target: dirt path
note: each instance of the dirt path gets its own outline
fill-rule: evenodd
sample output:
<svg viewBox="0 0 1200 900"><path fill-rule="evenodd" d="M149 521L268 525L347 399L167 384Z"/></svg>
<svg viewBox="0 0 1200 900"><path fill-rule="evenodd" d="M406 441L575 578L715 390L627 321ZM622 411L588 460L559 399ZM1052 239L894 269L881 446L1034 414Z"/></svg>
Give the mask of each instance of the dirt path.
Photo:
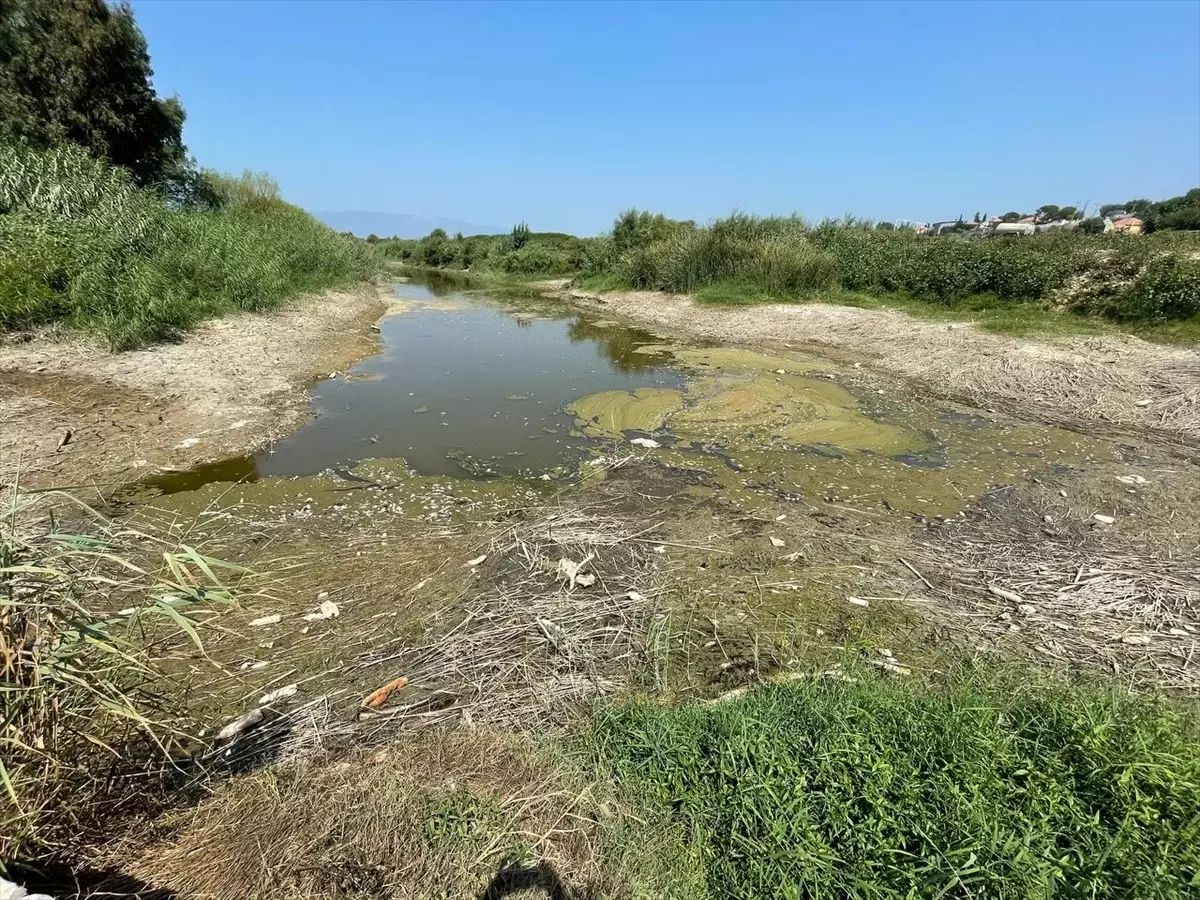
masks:
<svg viewBox="0 0 1200 900"><path fill-rule="evenodd" d="M115 354L90 339L44 340L0 348L0 477L7 483L20 468L26 486L111 484L138 478L159 469L188 466L252 450L294 428L308 413L308 384L316 377L341 370L377 347L370 326L388 306L388 295L383 287L366 285L358 289L330 292L269 315L238 315L208 322L180 343Z"/></svg>
<svg viewBox="0 0 1200 900"><path fill-rule="evenodd" d="M772 344L844 351L864 357L874 366L915 380L936 395L985 407L998 406L1012 413L1049 423L1088 430L1102 424L1104 430L1130 430L1188 444L1200 444L1200 351L1155 345L1133 337L1112 337L1024 340L983 332L970 325L926 322L899 312L824 305L767 305L733 309L699 306L689 297L652 292L618 292L595 294L569 288L564 282L544 282L546 289L575 302L700 338L746 344Z"/></svg>

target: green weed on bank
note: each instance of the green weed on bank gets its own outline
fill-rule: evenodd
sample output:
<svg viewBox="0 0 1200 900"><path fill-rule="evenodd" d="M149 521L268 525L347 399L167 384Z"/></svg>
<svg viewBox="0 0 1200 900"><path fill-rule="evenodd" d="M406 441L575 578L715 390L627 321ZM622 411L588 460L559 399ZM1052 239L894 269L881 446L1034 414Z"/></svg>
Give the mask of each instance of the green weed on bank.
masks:
<svg viewBox="0 0 1200 900"><path fill-rule="evenodd" d="M155 193L134 187L126 174L69 145L42 152L0 144L0 329L17 329L57 322L104 335L114 350L127 349L155 341L175 339L204 319L233 311L266 311L297 295L365 278L375 270L376 259L369 247L332 232L303 211L282 201L274 184L263 178L207 176L214 191L214 208L173 208Z"/></svg>
<svg viewBox="0 0 1200 900"><path fill-rule="evenodd" d="M871 677L855 682L807 680L766 687L730 703L669 708L643 701L602 711L587 740L602 768L647 805L647 821L663 817L680 828L700 861L710 898L853 898L978 897L1001 898L1184 898L1200 891L1200 751L1193 714L1152 699L974 674L941 688L912 687Z"/></svg>

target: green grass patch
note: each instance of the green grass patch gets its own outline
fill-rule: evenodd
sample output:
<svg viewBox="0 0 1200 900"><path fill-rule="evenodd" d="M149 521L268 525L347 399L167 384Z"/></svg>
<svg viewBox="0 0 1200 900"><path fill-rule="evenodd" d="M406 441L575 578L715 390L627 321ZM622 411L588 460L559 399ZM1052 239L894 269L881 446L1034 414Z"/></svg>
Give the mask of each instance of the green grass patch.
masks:
<svg viewBox="0 0 1200 900"><path fill-rule="evenodd" d="M1184 898L1200 891L1200 753L1193 712L1154 698L969 671L941 686L908 685L866 675L856 682L807 680L766 687L730 703L672 708L642 701L601 711L587 740L601 767L646 805L647 821L667 819L687 834L711 898L1124 897Z"/></svg>
<svg viewBox="0 0 1200 900"><path fill-rule="evenodd" d="M630 287L627 281L617 273L606 272L598 274L581 276L573 280L573 285L581 290L598 292L626 290Z"/></svg>

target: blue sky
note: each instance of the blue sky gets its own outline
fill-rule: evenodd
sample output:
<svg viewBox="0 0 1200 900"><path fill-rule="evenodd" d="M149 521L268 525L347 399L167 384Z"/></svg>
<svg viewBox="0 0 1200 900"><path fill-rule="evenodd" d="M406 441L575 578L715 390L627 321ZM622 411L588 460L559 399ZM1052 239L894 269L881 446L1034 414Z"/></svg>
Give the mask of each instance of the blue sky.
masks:
<svg viewBox="0 0 1200 900"><path fill-rule="evenodd" d="M359 210L441 216L505 227L522 218L536 229L598 234L623 207L636 206L701 221L731 211L927 219L1031 209L1043 203L1081 205L1174 195L1200 184L1200 1L1074 3L539 3L245 2L137 0L134 13L148 40L159 93L178 93L188 113L184 139L202 165L236 172L248 167L272 173L291 201L314 210Z"/></svg>

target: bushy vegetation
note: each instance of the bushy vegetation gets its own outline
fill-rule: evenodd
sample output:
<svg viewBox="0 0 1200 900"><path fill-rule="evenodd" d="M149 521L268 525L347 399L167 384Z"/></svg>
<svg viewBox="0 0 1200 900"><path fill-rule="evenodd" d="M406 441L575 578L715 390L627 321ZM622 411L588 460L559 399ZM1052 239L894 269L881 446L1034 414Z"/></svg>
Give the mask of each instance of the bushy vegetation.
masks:
<svg viewBox="0 0 1200 900"><path fill-rule="evenodd" d="M205 318L236 310L266 310L297 294L364 277L373 270L374 257L367 246L334 233L301 210L282 201L273 182L263 176L226 177L208 173L202 177L208 204L173 205L157 192L135 187L127 171L94 158L70 143L46 151L0 143L0 328L22 328L56 321L102 333L114 349L125 349L156 340L173 339Z"/></svg>
<svg viewBox="0 0 1200 900"><path fill-rule="evenodd" d="M807 680L763 688L730 703L669 708L645 701L602 711L588 742L601 766L648 806L646 821L667 817L689 835L712 898L937 897L1048 898L1189 897L1200 888L1200 754L1193 711L1119 692L1071 688L1013 677L969 673L942 687L907 686L869 676L854 681Z"/></svg>
<svg viewBox="0 0 1200 900"><path fill-rule="evenodd" d="M831 287L837 278L835 258L812 243L803 222L796 218L761 218L735 214L706 228L676 227L664 238L633 245L620 256L617 263L619 273L634 287L680 292L690 292L718 282L733 279L773 296L789 296Z"/></svg>
<svg viewBox="0 0 1200 900"><path fill-rule="evenodd" d="M942 306L972 308L1030 302L1135 324L1158 324L1192 319L1200 314L1200 242L1195 235L1166 232L1145 236L1068 231L1018 238L947 235L933 237L852 218L827 221L811 229L799 218L760 218L737 213L703 227L631 210L617 218L610 240L589 257L581 272L613 286L695 293L701 301L728 303L837 297L839 290L871 294L897 294Z"/></svg>
<svg viewBox="0 0 1200 900"><path fill-rule="evenodd" d="M531 231L525 223L520 223L507 235L450 236L440 227L421 239L386 238L377 242L385 258L416 266L465 270L520 276L549 276L573 274L585 270L605 239L577 237L561 233Z"/></svg>

